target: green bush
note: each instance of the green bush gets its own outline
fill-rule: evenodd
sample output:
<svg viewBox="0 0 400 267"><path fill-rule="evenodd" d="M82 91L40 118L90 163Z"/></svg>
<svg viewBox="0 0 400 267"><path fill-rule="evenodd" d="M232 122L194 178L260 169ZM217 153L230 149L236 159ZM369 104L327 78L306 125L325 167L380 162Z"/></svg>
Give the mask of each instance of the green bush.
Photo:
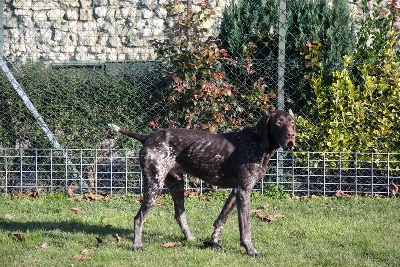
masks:
<svg viewBox="0 0 400 267"><path fill-rule="evenodd" d="M163 75L171 80L170 86L166 88L168 103L163 116L158 116L152 123L155 128L170 127L183 127L204 129L211 132L226 131L240 128L248 124L253 125L259 119L260 113L270 108L269 100L275 96L265 91L262 79L256 80L251 88L244 88L240 82L230 80L224 66L236 66L251 74L254 57L250 54L245 62L239 62L230 56L228 51L219 47L220 40L206 36L207 30L203 25L215 15L211 7L203 3L199 3L195 9L185 5L180 5L180 0L166 6L170 17L174 23L167 33L168 39L153 42L160 61L164 62Z"/></svg>
<svg viewBox="0 0 400 267"><path fill-rule="evenodd" d="M129 78L129 69L125 73L128 77L122 72L117 76L107 73L104 69L96 67L62 68L56 68L48 67L39 62L29 62L14 75L34 105L57 138L61 145L68 148L94 148L110 145L103 142L110 136L107 124L112 122L120 124L131 129L142 130L147 128L150 132L148 113L155 112L160 107L153 99L158 99L156 90L151 90L151 85L147 90L143 90L143 84L137 84L133 79ZM0 87L4 88L0 98L1 125L0 140L0 147L17 147L24 143L23 147L52 147L33 117L6 78L2 76ZM156 87L157 80L152 86Z"/></svg>
<svg viewBox="0 0 400 267"><path fill-rule="evenodd" d="M356 53L353 57L345 56L343 62L345 67L340 70L333 72L333 82L329 84L324 83L321 74L313 76L311 80L314 97L309 99L311 107L309 118L298 117L300 143L308 144L310 149L316 151L396 152L400 142L400 137L394 133L400 132L400 67L399 52L397 43L400 37L400 33L392 30L392 25L395 20L396 16L381 17L378 9L375 17L367 18L359 32L359 40Z"/></svg>
<svg viewBox="0 0 400 267"><path fill-rule="evenodd" d="M349 55L353 53L355 40L348 0L331 1L327 0L296 0L287 2L286 41L285 87L288 98L296 98L296 101L287 101L293 104L292 108L297 112L306 104L299 96L308 97L310 90L307 72L311 70L307 64L308 43L319 42L321 46L319 62L323 67L323 78L330 83L332 71L342 68L341 59L344 55ZM254 54L257 60L254 64L254 69L259 70L251 76L241 69L234 70L232 77L243 82L249 81L247 86L251 86L260 76L265 76L265 83L269 90L276 92L278 88L277 64L279 33L279 0L239 0L226 9L222 20L220 37L223 42L223 47L234 55L245 59L248 53L247 43L252 42L256 50Z"/></svg>

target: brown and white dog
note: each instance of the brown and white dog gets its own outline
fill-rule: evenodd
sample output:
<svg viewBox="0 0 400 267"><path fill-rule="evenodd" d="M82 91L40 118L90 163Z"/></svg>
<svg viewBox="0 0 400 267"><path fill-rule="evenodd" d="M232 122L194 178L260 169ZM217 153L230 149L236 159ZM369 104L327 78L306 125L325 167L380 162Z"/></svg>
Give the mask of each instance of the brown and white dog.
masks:
<svg viewBox="0 0 400 267"><path fill-rule="evenodd" d="M191 241L196 239L190 231L187 223L184 205L184 182L183 175L187 174L201 179L212 185L229 188L233 188L219 216L214 223L215 228L209 243L216 248L221 245L221 231L232 209L237 206L239 219L240 243L246 250L248 255L256 257L261 255L254 247L251 241L249 209L250 201L250 194L253 187L265 173L269 160L275 153L278 148L288 146L291 150L295 145L295 134L296 128L293 116L286 112L277 110L261 117L256 127L246 128L238 132L215 134L208 133L203 131L186 129L170 129L160 130L147 135L136 133L122 129L110 123L110 127L115 131L140 141L143 145L139 152L140 165L143 173L144 195L141 207L134 220L134 233L133 250L142 250L142 231L144 222L150 209L161 193L164 185L166 185L174 201L175 217L186 239Z"/></svg>

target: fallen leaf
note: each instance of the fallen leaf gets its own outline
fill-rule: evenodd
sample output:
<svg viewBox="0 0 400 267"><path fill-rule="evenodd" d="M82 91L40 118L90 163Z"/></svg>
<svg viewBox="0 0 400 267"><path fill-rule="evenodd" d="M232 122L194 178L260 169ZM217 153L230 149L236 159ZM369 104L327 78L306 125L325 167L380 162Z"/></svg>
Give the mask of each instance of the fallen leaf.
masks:
<svg viewBox="0 0 400 267"><path fill-rule="evenodd" d="M396 186L392 181L389 186L390 194L390 196L395 196L398 192L398 186Z"/></svg>
<svg viewBox="0 0 400 267"><path fill-rule="evenodd" d="M103 196L101 195L95 194L91 192L92 193L90 193L85 196L86 200L93 201L97 201L103 199Z"/></svg>
<svg viewBox="0 0 400 267"><path fill-rule="evenodd" d="M92 249L83 249L80 253L86 255L91 254L95 251Z"/></svg>
<svg viewBox="0 0 400 267"><path fill-rule="evenodd" d="M15 191L13 194L13 195L14 198L18 198L24 195L19 191Z"/></svg>
<svg viewBox="0 0 400 267"><path fill-rule="evenodd" d="M168 242L163 244L162 247L169 248L171 248L181 246L181 242L177 241L178 242Z"/></svg>
<svg viewBox="0 0 400 267"><path fill-rule="evenodd" d="M40 246L40 247L44 249L47 249L48 247L48 243L46 242L44 243Z"/></svg>
<svg viewBox="0 0 400 267"><path fill-rule="evenodd" d="M67 192L68 196L69 198L70 196L70 198L74 196L74 186L72 185L71 184L68 188Z"/></svg>
<svg viewBox="0 0 400 267"><path fill-rule="evenodd" d="M41 193L42 188L37 188L35 192L34 191L32 196L35 198L38 198L40 195L40 191Z"/></svg>
<svg viewBox="0 0 400 267"><path fill-rule="evenodd" d="M260 219L268 221L272 221L277 219L285 217L284 215L280 214L270 214L260 213L256 213L256 217L260 218Z"/></svg>
<svg viewBox="0 0 400 267"><path fill-rule="evenodd" d="M71 210L78 214L81 213L85 212L79 208L71 208Z"/></svg>
<svg viewBox="0 0 400 267"><path fill-rule="evenodd" d="M34 193L34 192L30 190L26 192L25 195L25 196L32 197Z"/></svg>
<svg viewBox="0 0 400 267"><path fill-rule="evenodd" d="M168 202L158 202L153 205L154 206L163 206L168 205Z"/></svg>
<svg viewBox="0 0 400 267"><path fill-rule="evenodd" d="M82 195L78 195L74 197L74 200L80 201L84 200L84 196Z"/></svg>
<svg viewBox="0 0 400 267"><path fill-rule="evenodd" d="M89 256L80 255L76 255L72 257L72 259L77 260L83 260L81 261L86 260L91 260L91 257Z"/></svg>
<svg viewBox="0 0 400 267"><path fill-rule="evenodd" d="M212 198L209 196L203 195L199 198L202 200L212 202Z"/></svg>
<svg viewBox="0 0 400 267"><path fill-rule="evenodd" d="M347 194L340 190L336 190L335 196L341 198L351 198L352 196L348 194Z"/></svg>
<svg viewBox="0 0 400 267"><path fill-rule="evenodd" d="M14 217L10 214L6 214L4 217L5 220L12 220L13 218Z"/></svg>
<svg viewBox="0 0 400 267"><path fill-rule="evenodd" d="M107 224L110 220L110 218L108 217L106 217L102 219L102 223Z"/></svg>
<svg viewBox="0 0 400 267"><path fill-rule="evenodd" d="M266 204L263 205L258 207L257 209L260 210L268 209L270 206L270 205L266 203Z"/></svg>
<svg viewBox="0 0 400 267"><path fill-rule="evenodd" d="M116 243L119 243L121 241L121 237L116 233L112 236L116 239Z"/></svg>
<svg viewBox="0 0 400 267"><path fill-rule="evenodd" d="M197 199L199 196L199 192L197 191L190 190L186 190L184 193L184 195L185 197L193 199Z"/></svg>
<svg viewBox="0 0 400 267"><path fill-rule="evenodd" d="M253 209L248 211L251 213L257 213L262 211L258 209L257 209Z"/></svg>
<svg viewBox="0 0 400 267"><path fill-rule="evenodd" d="M15 237L21 241L25 241L26 239L26 234L22 232L18 232L20 233L9 233L8 236Z"/></svg>

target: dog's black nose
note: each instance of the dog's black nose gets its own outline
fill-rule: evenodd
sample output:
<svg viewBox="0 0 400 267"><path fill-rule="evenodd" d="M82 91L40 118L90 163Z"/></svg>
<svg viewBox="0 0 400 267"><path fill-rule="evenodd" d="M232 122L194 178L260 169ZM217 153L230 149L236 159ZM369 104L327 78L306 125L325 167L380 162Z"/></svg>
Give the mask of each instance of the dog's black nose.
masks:
<svg viewBox="0 0 400 267"><path fill-rule="evenodd" d="M295 133L288 133L287 135L287 139L294 139L295 137Z"/></svg>

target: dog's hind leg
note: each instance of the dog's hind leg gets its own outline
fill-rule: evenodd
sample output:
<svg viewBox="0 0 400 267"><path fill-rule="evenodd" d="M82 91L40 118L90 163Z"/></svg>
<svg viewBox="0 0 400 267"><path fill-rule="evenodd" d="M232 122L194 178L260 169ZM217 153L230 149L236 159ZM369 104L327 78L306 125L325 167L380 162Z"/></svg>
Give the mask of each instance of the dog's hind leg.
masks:
<svg viewBox="0 0 400 267"><path fill-rule="evenodd" d="M189 227L187 223L186 215L184 205L184 180L182 174L168 174L166 178L165 183L169 190L172 198L174 202L175 218L179 225L187 241L188 240L197 240L197 238L190 232Z"/></svg>
<svg viewBox="0 0 400 267"><path fill-rule="evenodd" d="M163 181L165 175L156 176L155 180L152 180L152 176L151 178L145 176L143 181L144 183L144 190L143 200L140 209L134 219L134 239L132 247L134 251L140 250L144 250L142 243L142 235L143 225L148 215L149 210L154 204L162 192L163 186L164 185ZM148 181L149 178L152 181Z"/></svg>

